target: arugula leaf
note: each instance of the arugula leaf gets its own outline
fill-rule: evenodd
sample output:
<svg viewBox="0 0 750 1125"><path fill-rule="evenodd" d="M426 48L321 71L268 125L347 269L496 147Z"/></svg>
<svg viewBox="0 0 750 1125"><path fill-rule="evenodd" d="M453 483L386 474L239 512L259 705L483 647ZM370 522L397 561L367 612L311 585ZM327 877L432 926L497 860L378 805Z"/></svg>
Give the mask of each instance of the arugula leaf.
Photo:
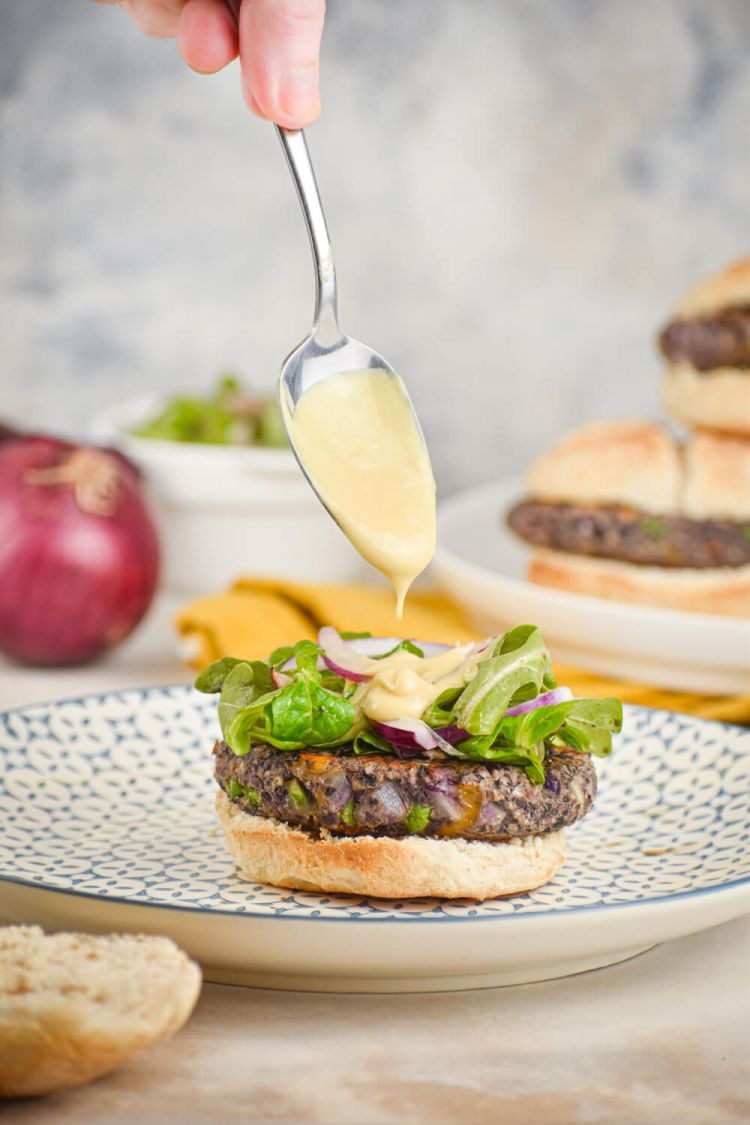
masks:
<svg viewBox="0 0 750 1125"><path fill-rule="evenodd" d="M227 676L232 669L242 662L240 659L232 657L223 657L207 666L199 675L194 682L194 688L203 693L212 694L220 692Z"/></svg>
<svg viewBox="0 0 750 1125"><path fill-rule="evenodd" d="M612 698L574 700L567 714L566 721L561 730L554 735L552 740L556 745L567 746L601 757L607 756L612 751L612 733L622 730L622 705L619 700Z"/></svg>
<svg viewBox="0 0 750 1125"><path fill-rule="evenodd" d="M267 662L270 665L276 667L285 663L294 656L294 646L287 645L276 648L269 656Z"/></svg>
<svg viewBox="0 0 750 1125"><path fill-rule="evenodd" d="M432 727L448 726L452 720L455 705L465 689L464 687L448 688L439 695L432 705L423 713L422 719Z"/></svg>
<svg viewBox="0 0 750 1125"><path fill-rule="evenodd" d="M604 757L612 750L612 731L620 731L622 724L622 705L617 699L581 699L539 708L517 716L503 716L490 735L469 738L456 746L456 750L465 758L521 766L534 783L543 784L545 777L544 761L546 745L562 747L567 746Z"/></svg>
<svg viewBox="0 0 750 1125"><path fill-rule="evenodd" d="M476 675L463 691L456 704L451 719L473 735L490 735L508 706L511 698L521 689L529 685L533 686L535 695L541 691L545 677L550 672L550 658L539 630L532 625L518 626L504 635L488 656L480 660Z"/></svg>

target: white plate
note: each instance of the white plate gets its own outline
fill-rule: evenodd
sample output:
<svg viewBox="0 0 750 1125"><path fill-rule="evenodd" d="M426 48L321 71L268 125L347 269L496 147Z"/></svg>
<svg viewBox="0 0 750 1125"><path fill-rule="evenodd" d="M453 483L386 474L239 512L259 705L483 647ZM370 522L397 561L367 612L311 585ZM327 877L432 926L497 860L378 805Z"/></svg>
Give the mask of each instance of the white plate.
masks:
<svg viewBox="0 0 750 1125"><path fill-rule="evenodd" d="M183 686L111 693L0 714L0 915L4 920L97 931L118 930L167 933L203 963L208 979L307 990L344 991L452 990L542 980L615 963L659 943L722 923L750 909L750 810L747 799L750 770L750 731L643 708L627 708L626 730L614 756L600 764L600 791L593 811L568 834L570 859L548 886L529 894L483 903L428 900L388 901L293 892L245 883L234 874L214 818L211 746L216 731L215 702Z"/></svg>
<svg viewBox="0 0 750 1125"><path fill-rule="evenodd" d="M537 623L556 658L593 671L678 690L730 694L750 692L750 621L631 605L549 589L525 581L528 552L504 524L504 513L524 494L521 482L507 481L473 488L441 504L439 515L439 546L434 566L442 585L465 608L480 627L490 633L523 621Z"/></svg>

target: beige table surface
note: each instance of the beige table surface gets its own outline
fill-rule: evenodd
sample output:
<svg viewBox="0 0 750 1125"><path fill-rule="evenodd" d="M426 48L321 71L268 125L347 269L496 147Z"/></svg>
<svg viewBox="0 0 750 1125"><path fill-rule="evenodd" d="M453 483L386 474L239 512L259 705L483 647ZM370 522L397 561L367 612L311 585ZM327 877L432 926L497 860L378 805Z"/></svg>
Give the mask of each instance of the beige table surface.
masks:
<svg viewBox="0 0 750 1125"><path fill-rule="evenodd" d="M85 1123L314 1122L328 1125L438 1123L626 1123L630 1125L750 1122L750 916L659 948L621 965L553 982L484 991L434 995L375 996L299 994L206 985L190 1023L175 1039L146 1053L89 1087L55 1097L6 1104L0 1111L2 1122L36 1125ZM0 706L10 706L99 690L188 679L170 648L169 603L162 602L140 633L106 661L90 669L39 672L0 664Z"/></svg>

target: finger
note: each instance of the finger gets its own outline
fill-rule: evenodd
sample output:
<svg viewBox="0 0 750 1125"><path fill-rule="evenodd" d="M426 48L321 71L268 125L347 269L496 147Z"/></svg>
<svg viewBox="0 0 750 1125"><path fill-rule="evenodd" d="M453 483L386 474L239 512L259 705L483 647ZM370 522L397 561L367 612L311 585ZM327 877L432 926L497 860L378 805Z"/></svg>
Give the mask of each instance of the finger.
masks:
<svg viewBox="0 0 750 1125"><path fill-rule="evenodd" d="M186 0L177 26L177 38L179 49L185 62L195 70L204 73L212 73L222 69L237 56L239 43L238 32L235 22L222 0Z"/></svg>
<svg viewBox="0 0 750 1125"><path fill-rule="evenodd" d="M243 89L250 105L250 98L262 115L283 126L293 129L306 127L316 120L320 112L319 87L319 54L325 10L325 0L244 0L240 15L240 51L243 73Z"/></svg>
<svg viewBox="0 0 750 1125"><path fill-rule="evenodd" d="M139 30L150 36L167 38L176 35L178 23L184 0L123 0L123 5L130 14Z"/></svg>

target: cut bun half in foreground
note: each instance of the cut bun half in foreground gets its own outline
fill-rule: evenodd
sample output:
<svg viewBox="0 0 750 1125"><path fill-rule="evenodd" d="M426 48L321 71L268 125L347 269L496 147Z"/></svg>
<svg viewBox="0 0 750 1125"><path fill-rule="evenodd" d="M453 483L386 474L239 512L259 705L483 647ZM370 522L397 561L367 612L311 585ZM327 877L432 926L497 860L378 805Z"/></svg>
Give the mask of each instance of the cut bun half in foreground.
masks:
<svg viewBox="0 0 750 1125"><path fill-rule="evenodd" d="M157 936L137 935L94 936L74 933L45 934L38 926L11 926L0 929L0 1096L11 1097L40 1095L80 1086L118 1067L134 1054L174 1034L186 1022L196 1002L201 986L201 969L169 939Z"/></svg>

